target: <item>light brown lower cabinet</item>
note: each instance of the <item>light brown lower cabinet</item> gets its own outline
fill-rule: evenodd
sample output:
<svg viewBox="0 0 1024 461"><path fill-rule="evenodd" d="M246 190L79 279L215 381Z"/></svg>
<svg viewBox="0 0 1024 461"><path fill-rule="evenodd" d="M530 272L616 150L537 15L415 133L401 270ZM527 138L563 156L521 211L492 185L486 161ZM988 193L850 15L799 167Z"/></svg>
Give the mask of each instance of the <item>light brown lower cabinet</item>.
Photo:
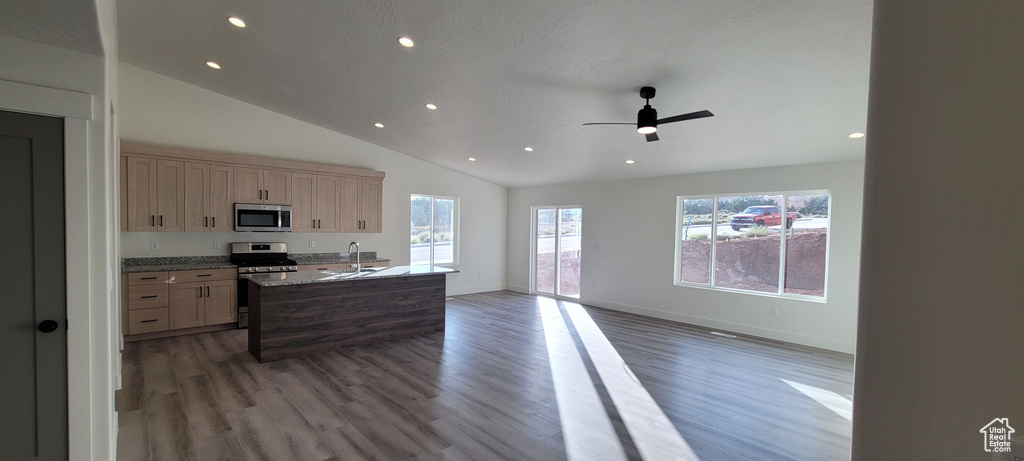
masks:
<svg viewBox="0 0 1024 461"><path fill-rule="evenodd" d="M126 274L123 281L127 286L124 292L123 312L124 316L123 332L127 341L194 333L234 327L237 317L237 269L232 269L149 272Z"/></svg>

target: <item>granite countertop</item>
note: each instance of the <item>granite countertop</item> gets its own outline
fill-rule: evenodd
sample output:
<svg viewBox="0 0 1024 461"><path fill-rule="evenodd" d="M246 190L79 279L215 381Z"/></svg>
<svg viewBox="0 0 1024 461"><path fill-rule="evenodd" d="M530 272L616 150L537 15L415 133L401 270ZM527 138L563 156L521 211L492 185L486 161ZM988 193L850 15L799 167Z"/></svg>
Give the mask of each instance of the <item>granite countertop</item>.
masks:
<svg viewBox="0 0 1024 461"><path fill-rule="evenodd" d="M365 269L359 273L352 271L311 271L267 274L250 274L244 275L261 287L270 287L319 283L342 282L361 280L405 277L452 273L457 273L459 270L437 266L420 265L412 266L394 266L377 270L369 270Z"/></svg>
<svg viewBox="0 0 1024 461"><path fill-rule="evenodd" d="M121 271L126 273L189 270L230 269L238 267L229 262L229 255L219 256L184 256L137 258L122 258ZM348 259L349 253L330 252L328 253L289 253L288 257L295 260L298 265L331 264L355 263ZM390 259L378 258L377 253L373 252L360 252L360 263L379 262L390 262Z"/></svg>
<svg viewBox="0 0 1024 461"><path fill-rule="evenodd" d="M181 270L232 269L238 267L230 263L227 256L186 256L182 257L127 258L122 258L121 272L131 273L136 272L147 272Z"/></svg>
<svg viewBox="0 0 1024 461"><path fill-rule="evenodd" d="M295 253L289 254L289 258L294 260L300 265L331 264L338 264L355 263L355 258L350 258L350 254L346 252L326 252L324 253ZM374 250L373 252L359 252L360 263L377 262L390 262L390 259L378 258L377 254Z"/></svg>

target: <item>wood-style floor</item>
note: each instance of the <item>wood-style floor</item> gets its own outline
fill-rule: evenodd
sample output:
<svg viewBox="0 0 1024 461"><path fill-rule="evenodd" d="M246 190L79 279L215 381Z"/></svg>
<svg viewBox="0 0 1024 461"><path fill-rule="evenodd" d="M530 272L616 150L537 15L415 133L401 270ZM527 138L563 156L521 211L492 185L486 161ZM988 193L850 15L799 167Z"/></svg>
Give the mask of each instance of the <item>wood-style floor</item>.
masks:
<svg viewBox="0 0 1024 461"><path fill-rule="evenodd" d="M229 330L127 344L123 354L123 387L115 394L119 417L118 460L359 460L363 459L586 460L849 460L851 424L849 414L853 369L853 356L754 338L724 338L687 325L504 291L459 296L448 299L446 331L432 335L260 364L246 351L246 330Z"/></svg>

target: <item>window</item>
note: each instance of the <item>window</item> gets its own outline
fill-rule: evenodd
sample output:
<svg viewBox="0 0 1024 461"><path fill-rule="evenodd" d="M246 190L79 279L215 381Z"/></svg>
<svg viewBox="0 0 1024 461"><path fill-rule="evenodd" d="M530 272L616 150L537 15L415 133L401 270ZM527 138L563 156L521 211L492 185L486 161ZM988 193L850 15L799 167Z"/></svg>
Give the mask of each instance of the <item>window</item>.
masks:
<svg viewBox="0 0 1024 461"><path fill-rule="evenodd" d="M458 227L459 199L455 197L432 196L426 195L411 195L411 204L410 264L454 265L458 264Z"/></svg>
<svg viewBox="0 0 1024 461"><path fill-rule="evenodd" d="M677 206L678 229L675 285L702 286L719 289L780 295L788 297L824 299L825 295L830 197L829 191L803 191L768 194L678 197Z"/></svg>

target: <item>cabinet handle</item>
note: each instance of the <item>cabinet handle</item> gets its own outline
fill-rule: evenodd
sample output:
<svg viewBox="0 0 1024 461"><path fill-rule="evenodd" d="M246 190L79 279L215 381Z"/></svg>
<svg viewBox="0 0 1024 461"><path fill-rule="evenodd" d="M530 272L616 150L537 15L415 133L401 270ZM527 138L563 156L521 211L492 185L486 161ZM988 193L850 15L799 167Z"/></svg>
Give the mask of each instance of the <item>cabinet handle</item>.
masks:
<svg viewBox="0 0 1024 461"><path fill-rule="evenodd" d="M265 200L269 200L269 190L264 190L264 196Z"/></svg>
<svg viewBox="0 0 1024 461"><path fill-rule="evenodd" d="M163 227L163 217L161 214L159 217L159 226L162 227Z"/></svg>
<svg viewBox="0 0 1024 461"><path fill-rule="evenodd" d="M209 217L205 217L204 220L205 220L204 227L209 227Z"/></svg>
<svg viewBox="0 0 1024 461"><path fill-rule="evenodd" d="M321 222L318 218L317 223L317 228L322 228L321 224L320 224Z"/></svg>
<svg viewBox="0 0 1024 461"><path fill-rule="evenodd" d="M139 323L148 323L155 322L159 319L152 319L148 320L143 320Z"/></svg>
<svg viewBox="0 0 1024 461"><path fill-rule="evenodd" d="M151 226L155 226L156 225L155 220L155 215L151 215Z"/></svg>
<svg viewBox="0 0 1024 461"><path fill-rule="evenodd" d="M141 299L147 299L156 298L159 296L157 295L148 295L146 296L141 296Z"/></svg>
<svg viewBox="0 0 1024 461"><path fill-rule="evenodd" d="M154 276L152 277L141 277L140 280L154 280L158 278Z"/></svg>
<svg viewBox="0 0 1024 461"><path fill-rule="evenodd" d="M208 285L206 288L206 297L209 297L210 295L210 289Z"/></svg>
<svg viewBox="0 0 1024 461"><path fill-rule="evenodd" d="M319 268L316 270L328 270L328 268L324 267L326 268Z"/></svg>
<svg viewBox="0 0 1024 461"><path fill-rule="evenodd" d="M258 190L258 197L261 201L262 199L262 190Z"/></svg>
<svg viewBox="0 0 1024 461"><path fill-rule="evenodd" d="M215 217L216 216L212 217L212 226L210 226L216 228L215 221Z"/></svg>
<svg viewBox="0 0 1024 461"><path fill-rule="evenodd" d="M198 297L201 298L203 297L203 291L202 287L198 287Z"/></svg>
<svg viewBox="0 0 1024 461"><path fill-rule="evenodd" d="M208 277L212 276L212 274L198 274L197 277Z"/></svg>

